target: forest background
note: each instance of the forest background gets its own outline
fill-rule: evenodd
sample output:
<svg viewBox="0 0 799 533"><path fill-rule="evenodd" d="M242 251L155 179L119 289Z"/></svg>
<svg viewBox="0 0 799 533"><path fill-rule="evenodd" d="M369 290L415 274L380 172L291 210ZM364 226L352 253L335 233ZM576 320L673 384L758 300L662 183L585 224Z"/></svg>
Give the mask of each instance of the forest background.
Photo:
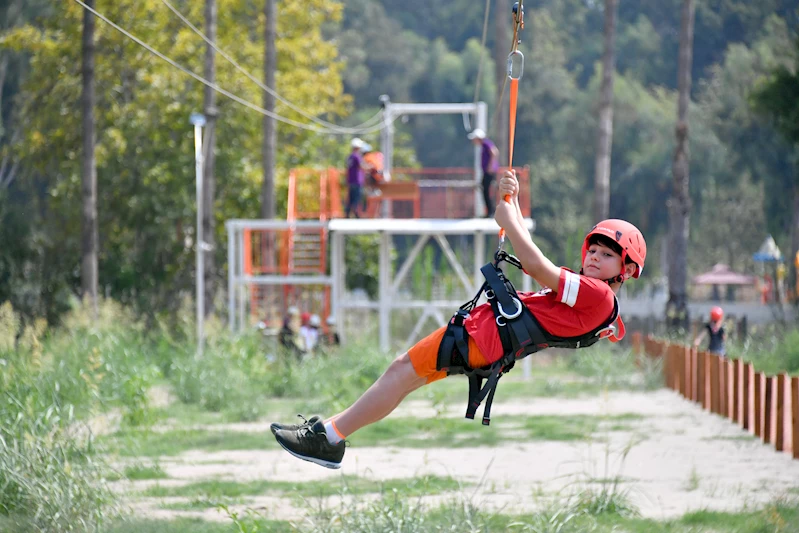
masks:
<svg viewBox="0 0 799 533"><path fill-rule="evenodd" d="M723 261L736 270L753 272L752 254L770 232L784 251L792 250L798 211L797 147L773 119L759 110L752 96L769 83L778 69L795 74L799 56L796 33L799 2L785 0L699 0L696 5L690 120L691 227L687 269L694 274ZM5 0L0 3L0 301L8 300L24 317L44 317L55 324L81 288L81 58L82 7L73 2ZM202 110L203 86L98 20L95 69L100 293L147 314L173 313L194 287L194 143L189 114ZM493 8L485 48L480 48L485 3L470 1L311 0L277 3L277 91L307 112L341 124L357 124L379 111L379 95L388 94L394 102L473 102L479 69L481 76L479 96L493 113L499 93L495 48L508 49L509 37L493 30L499 8ZM573 266L582 236L590 224L603 34L603 3L590 0L542 0L526 3L526 26L520 47L527 59L520 89L515 164L530 165L537 241L557 263ZM620 1L617 21L610 215L635 221L647 237L650 253L644 279L654 282L666 274L664 244L668 230L667 200L671 192L677 101L677 66L681 0ZM227 272L223 221L232 218L258 218L261 208L261 116L220 95L216 135L215 274L220 291ZM95 9L158 50L197 73L202 72L205 43L159 0L98 0ZM395 166L470 166L472 151L462 117L416 117L397 122ZM299 166L344 166L349 137L318 134L280 123L277 134L276 215L284 218L288 169ZM218 0L218 44L258 79L263 79L264 19L262 3ZM261 90L219 57L217 71L218 85L252 102L261 103ZM203 3L174 0L173 5L201 29L203 24ZM278 113L306 123L305 118L278 102ZM378 133L364 139L378 147ZM799 93L789 102L795 114Z"/></svg>

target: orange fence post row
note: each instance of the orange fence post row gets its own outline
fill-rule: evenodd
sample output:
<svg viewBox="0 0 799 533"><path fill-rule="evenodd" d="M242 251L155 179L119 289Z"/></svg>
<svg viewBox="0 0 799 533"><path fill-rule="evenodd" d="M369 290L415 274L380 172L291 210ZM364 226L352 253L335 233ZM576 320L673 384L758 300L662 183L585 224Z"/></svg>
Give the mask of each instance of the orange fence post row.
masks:
<svg viewBox="0 0 799 533"><path fill-rule="evenodd" d="M776 451L791 453L793 458L799 459L799 376L791 377L783 373L772 377L755 371L753 365L739 359L733 360L703 351L655 339L651 336L642 337L639 333L633 333L633 351L638 365L644 357L662 359L665 385L686 398L698 403L702 408L729 419L746 431L754 434L767 443L773 443Z"/></svg>

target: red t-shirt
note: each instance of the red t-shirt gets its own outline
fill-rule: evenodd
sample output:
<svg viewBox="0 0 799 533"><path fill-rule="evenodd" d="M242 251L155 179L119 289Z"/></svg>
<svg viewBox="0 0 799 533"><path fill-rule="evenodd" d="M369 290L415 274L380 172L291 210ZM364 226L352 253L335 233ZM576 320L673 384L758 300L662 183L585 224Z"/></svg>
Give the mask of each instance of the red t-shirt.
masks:
<svg viewBox="0 0 799 533"><path fill-rule="evenodd" d="M609 319L615 308L615 295L607 283L597 279L577 274L567 268L561 268L557 293L546 287L538 292L518 292L519 298L528 308L547 332L554 336L566 338L581 336L601 326ZM499 360L503 355L503 348L490 304L486 303L475 308L464 322L465 328L489 363Z"/></svg>

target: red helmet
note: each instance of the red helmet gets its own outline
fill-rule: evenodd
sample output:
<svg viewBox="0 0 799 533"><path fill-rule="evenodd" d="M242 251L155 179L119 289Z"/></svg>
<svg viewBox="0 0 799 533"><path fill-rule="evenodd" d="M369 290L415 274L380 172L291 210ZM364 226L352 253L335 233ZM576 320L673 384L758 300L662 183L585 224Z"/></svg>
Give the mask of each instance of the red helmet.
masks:
<svg viewBox="0 0 799 533"><path fill-rule="evenodd" d="M600 222L591 229L585 237L582 249L582 264L585 260L586 254L588 250L590 237L594 235L601 235L609 238L620 245L622 266L624 265L627 258L634 262L637 267L631 277L638 278L643 270L646 256L646 243L642 234L633 224L619 219L608 219ZM621 277L619 282L626 278Z"/></svg>
<svg viewBox="0 0 799 533"><path fill-rule="evenodd" d="M724 314L723 310L722 308L718 306L714 306L710 311L710 315L711 321L715 322L719 321L723 318Z"/></svg>

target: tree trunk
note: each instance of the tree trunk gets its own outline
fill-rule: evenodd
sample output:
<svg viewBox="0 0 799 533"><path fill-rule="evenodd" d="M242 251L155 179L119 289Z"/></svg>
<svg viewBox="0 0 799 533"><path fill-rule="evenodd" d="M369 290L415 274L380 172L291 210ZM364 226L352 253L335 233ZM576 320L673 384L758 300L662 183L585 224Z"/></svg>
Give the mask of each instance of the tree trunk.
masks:
<svg viewBox="0 0 799 533"><path fill-rule="evenodd" d="M261 195L261 218L270 219L275 217L276 204L275 199L275 188L276 120L268 116L263 116L263 125L262 157L263 171L263 179ZM264 59L265 85L271 89L275 89L277 61L275 44L276 36L277 0L265 0L265 42ZM274 95L265 91L263 99L264 107L267 111L274 112L276 103Z"/></svg>
<svg viewBox="0 0 799 533"><path fill-rule="evenodd" d="M672 166L673 180L672 196L668 203L670 248L669 253L669 300L667 304L667 316L669 327L673 330L688 325L687 304L687 249L689 230L690 201L689 192L689 129L687 116L690 99L694 18L694 0L684 0L682 6L679 49L678 76L678 121L675 129L676 145Z"/></svg>
<svg viewBox="0 0 799 533"><path fill-rule="evenodd" d="M216 91L205 85L204 94L204 110L207 120L203 149L204 155L203 178L203 237L204 243L198 243L204 255L204 310L206 317L214 311L215 279L214 257L215 229L214 219L215 179L214 173L215 161L215 125L218 112L216 105ZM205 7L205 33L211 42L216 43L217 33L217 9L216 0L206 0ZM216 53L212 46L207 45L205 54L204 71L204 76L209 82L214 83L216 74L215 57Z"/></svg>
<svg viewBox="0 0 799 533"><path fill-rule="evenodd" d="M497 99L503 103L495 109L496 116L492 119L496 129L493 133L493 139L499 151L499 158L500 166L508 165L508 130L509 126L508 119L508 96L502 92L503 86L508 92L507 73L507 57L510 50L512 34L512 11L508 0L496 0L495 9L495 58L496 74L498 86Z"/></svg>
<svg viewBox="0 0 799 533"><path fill-rule="evenodd" d="M94 59L95 46L94 42L95 24L94 15L88 10L83 11L82 56L82 96L81 100L82 112L82 174L81 187L82 195L81 266L81 292L83 298L90 298L95 316L97 315L98 270L98 239L97 204L97 180L95 154L96 139L94 113L95 102ZM95 5L95 0L86 0L86 5L93 9Z"/></svg>
<svg viewBox="0 0 799 533"><path fill-rule="evenodd" d="M613 132L613 89L615 69L615 31L618 0L605 0L604 29L604 49L602 63L603 72L601 85L595 160L594 221L598 222L607 219L609 215L611 155Z"/></svg>

